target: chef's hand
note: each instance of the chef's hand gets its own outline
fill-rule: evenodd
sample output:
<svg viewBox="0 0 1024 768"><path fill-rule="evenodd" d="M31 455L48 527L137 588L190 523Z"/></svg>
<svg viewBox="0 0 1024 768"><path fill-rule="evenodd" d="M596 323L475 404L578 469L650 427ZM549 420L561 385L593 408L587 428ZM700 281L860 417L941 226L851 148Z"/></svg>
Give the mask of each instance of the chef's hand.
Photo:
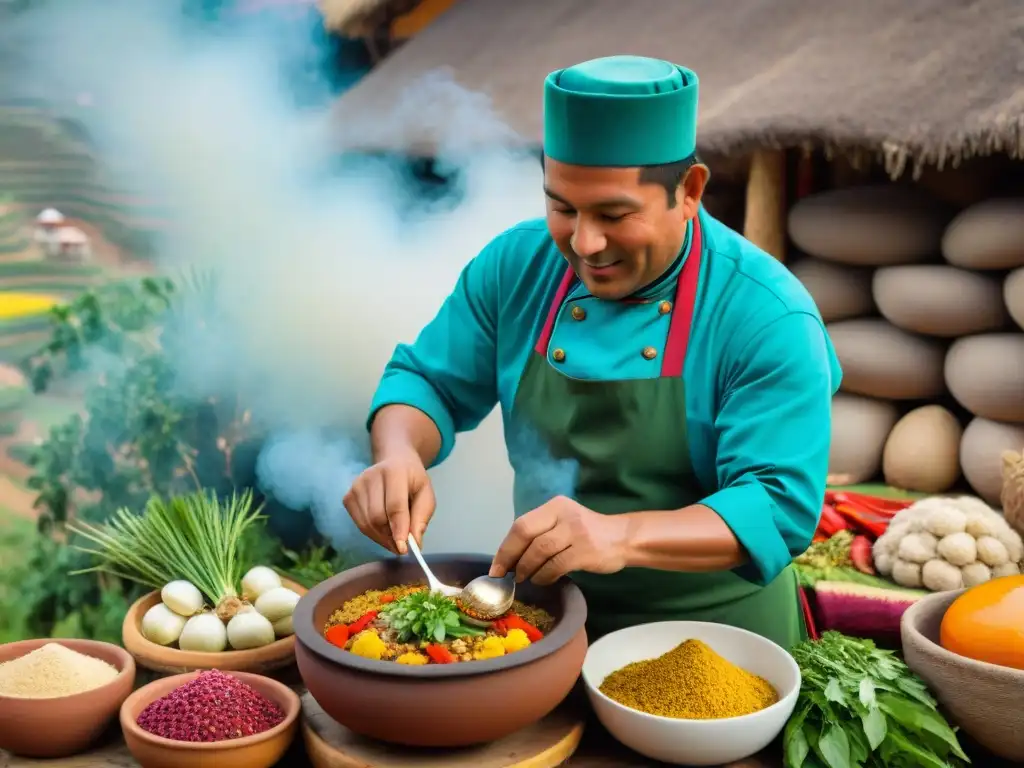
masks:
<svg viewBox="0 0 1024 768"><path fill-rule="evenodd" d="M422 460L414 450L391 456L364 470L357 478L343 500L344 506L357 526L365 535L391 551L401 555L407 552L407 540L411 532L417 542L422 542L423 535L435 509L435 498L430 479Z"/></svg>
<svg viewBox="0 0 1024 768"><path fill-rule="evenodd" d="M626 516L604 515L597 513L566 497L560 496L518 518L500 546L491 566L490 575L499 578L514 570L518 581L530 580L539 585L550 584L571 571L584 571L594 573L613 573L625 568L629 521Z"/></svg>

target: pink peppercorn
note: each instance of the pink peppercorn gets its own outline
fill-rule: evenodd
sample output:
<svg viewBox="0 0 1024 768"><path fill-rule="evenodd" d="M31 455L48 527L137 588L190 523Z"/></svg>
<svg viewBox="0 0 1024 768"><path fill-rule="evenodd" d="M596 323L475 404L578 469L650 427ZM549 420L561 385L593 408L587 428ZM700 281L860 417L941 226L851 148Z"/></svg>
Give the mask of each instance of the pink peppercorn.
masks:
<svg viewBox="0 0 1024 768"><path fill-rule="evenodd" d="M157 736L178 741L195 742L216 742L253 735L269 730L283 721L285 715L278 706L235 677L216 670L203 671L195 678L148 705L139 715L137 722L142 729Z"/></svg>

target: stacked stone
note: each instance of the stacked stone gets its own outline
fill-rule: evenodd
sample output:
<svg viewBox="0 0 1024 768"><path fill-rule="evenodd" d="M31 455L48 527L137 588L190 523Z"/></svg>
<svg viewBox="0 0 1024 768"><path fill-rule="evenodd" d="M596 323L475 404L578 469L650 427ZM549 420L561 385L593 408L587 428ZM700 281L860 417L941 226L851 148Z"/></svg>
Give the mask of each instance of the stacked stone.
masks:
<svg viewBox="0 0 1024 768"><path fill-rule="evenodd" d="M888 484L919 492L942 493L955 487L962 475L978 495L991 504L1000 504L1002 452L1024 447L1024 199L988 199L957 211L913 185L894 184L830 190L800 200L789 213L789 235L804 256L790 266L817 302L844 371L841 389L834 399L830 471L860 483L882 473Z"/></svg>

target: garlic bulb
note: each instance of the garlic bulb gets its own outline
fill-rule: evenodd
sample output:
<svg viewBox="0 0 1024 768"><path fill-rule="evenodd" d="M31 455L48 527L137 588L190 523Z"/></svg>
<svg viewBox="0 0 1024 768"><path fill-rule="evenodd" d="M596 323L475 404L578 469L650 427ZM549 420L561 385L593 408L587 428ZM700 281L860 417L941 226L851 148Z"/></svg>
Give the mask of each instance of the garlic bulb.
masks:
<svg viewBox="0 0 1024 768"><path fill-rule="evenodd" d="M246 600L252 602L271 589L282 586L281 580L277 573L267 566L255 566L244 575L241 582L242 590L242 597Z"/></svg>
<svg viewBox="0 0 1024 768"><path fill-rule="evenodd" d="M293 616L289 615L273 623L273 627L276 637L284 637L294 634L293 621Z"/></svg>
<svg viewBox="0 0 1024 768"><path fill-rule="evenodd" d="M179 615L189 617L202 611L204 604L204 599L201 591L190 582L185 580L175 580L165 585L161 591L161 599L168 608Z"/></svg>
<svg viewBox="0 0 1024 768"><path fill-rule="evenodd" d="M273 623L291 615L300 598L298 594L291 590L284 587L276 587L265 592L255 601L255 609Z"/></svg>
<svg viewBox="0 0 1024 768"><path fill-rule="evenodd" d="M227 647L227 632L224 623L213 612L204 612L189 619L185 625L178 640L179 648L183 650L202 652L221 652Z"/></svg>
<svg viewBox="0 0 1024 768"><path fill-rule="evenodd" d="M163 646L169 646L178 640L186 623L186 618L175 613L162 602L150 608L144 615L141 623L142 633L147 640Z"/></svg>
<svg viewBox="0 0 1024 768"><path fill-rule="evenodd" d="M233 649L244 650L260 647L269 644L275 640L274 628L270 621L256 611L237 614L231 619L226 628L228 641Z"/></svg>

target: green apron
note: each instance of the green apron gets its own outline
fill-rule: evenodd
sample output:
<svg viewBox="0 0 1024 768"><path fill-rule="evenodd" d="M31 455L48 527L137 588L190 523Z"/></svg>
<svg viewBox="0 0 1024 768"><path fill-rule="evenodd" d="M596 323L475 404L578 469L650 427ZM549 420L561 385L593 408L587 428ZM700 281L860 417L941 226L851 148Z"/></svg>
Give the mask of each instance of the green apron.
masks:
<svg viewBox="0 0 1024 768"><path fill-rule="evenodd" d="M553 459L577 464L573 498L600 514L618 514L644 510L676 510L699 502L707 496L694 474L687 443L685 382L682 375L697 291L702 250L700 221L694 218L690 249L679 277L660 378L610 381L579 380L564 375L548 359L548 347L556 317L576 277L571 267L565 273L535 347L521 376L511 420L536 434ZM667 620L691 620L717 622L747 629L788 648L807 637L792 565L768 585L761 587L732 572L688 573L631 567L610 575L576 572L570 576L580 587L588 600L588 632L592 638L632 625ZM521 514L537 504L525 502L530 490L528 472L515 472L516 514ZM769 514L768 510L751 509L749 514Z"/></svg>

